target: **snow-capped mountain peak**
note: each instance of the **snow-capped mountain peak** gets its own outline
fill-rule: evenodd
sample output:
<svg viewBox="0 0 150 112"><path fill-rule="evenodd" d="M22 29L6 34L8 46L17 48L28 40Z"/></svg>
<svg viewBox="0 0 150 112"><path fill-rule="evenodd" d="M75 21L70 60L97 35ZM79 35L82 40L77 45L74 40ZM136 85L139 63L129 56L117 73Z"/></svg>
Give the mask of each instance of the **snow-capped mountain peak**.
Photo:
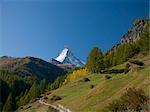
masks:
<svg viewBox="0 0 150 112"><path fill-rule="evenodd" d="M64 48L57 58L56 59L57 61L62 62L63 62L66 56L67 56L67 52L70 50L68 48Z"/></svg>
<svg viewBox="0 0 150 112"><path fill-rule="evenodd" d="M58 57L55 58L55 60L62 63L63 64L72 64L78 67L80 67L84 65L78 58L76 58L69 48L64 48L58 56Z"/></svg>

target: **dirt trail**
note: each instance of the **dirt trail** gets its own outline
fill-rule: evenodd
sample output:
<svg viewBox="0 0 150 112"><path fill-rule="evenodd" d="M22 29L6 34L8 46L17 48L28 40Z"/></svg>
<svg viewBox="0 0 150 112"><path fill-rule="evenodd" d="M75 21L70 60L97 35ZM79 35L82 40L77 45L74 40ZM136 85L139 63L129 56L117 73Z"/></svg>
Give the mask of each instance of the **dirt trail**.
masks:
<svg viewBox="0 0 150 112"><path fill-rule="evenodd" d="M44 105L49 106L55 110L59 112L73 112L63 106L59 104L55 105L50 104L43 101L42 100L41 98L39 101L39 103Z"/></svg>

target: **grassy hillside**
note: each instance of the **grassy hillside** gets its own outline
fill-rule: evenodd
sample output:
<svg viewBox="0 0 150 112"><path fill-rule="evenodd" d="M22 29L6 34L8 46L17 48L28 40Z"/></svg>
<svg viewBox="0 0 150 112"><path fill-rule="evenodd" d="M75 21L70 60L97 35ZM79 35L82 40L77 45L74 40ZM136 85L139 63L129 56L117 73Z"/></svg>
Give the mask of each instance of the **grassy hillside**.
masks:
<svg viewBox="0 0 150 112"><path fill-rule="evenodd" d="M145 94L149 94L150 92L149 87L150 89L149 74L150 69L149 62L149 57L144 58L146 65L142 68L131 71L127 74L121 73L123 74L114 74L111 79L107 79L107 81L104 76L107 74L92 74L87 76L85 76L91 80L87 82L83 81L83 78L80 78L76 80L73 82L67 84L56 90L52 91L52 94L46 96L48 97L47 101L48 103L52 103L50 99L54 95L60 96L63 99L54 103L55 104L59 103L68 108L74 112L99 112L103 111L104 107L105 107L110 103L116 99L117 99L125 92L127 88L133 87L137 88L141 88L147 93ZM46 107L41 105L40 108L38 108L37 103L38 102L34 103L31 105L35 108L28 109L28 111L32 110L36 111L39 109L49 109ZM94 88L89 87L94 84ZM119 65L115 68L120 68ZM123 66L121 65L120 65L121 67Z"/></svg>
<svg viewBox="0 0 150 112"><path fill-rule="evenodd" d="M150 67L146 67L145 69L136 71L128 74L123 74L117 75L113 77L109 80L105 80L103 76L99 74L89 76L90 82L82 82L78 81L71 84L65 86L53 92L53 94L57 95L62 97L64 99L61 101L59 101L60 104L65 105L72 110L77 111L84 111L82 112L92 111L94 110L99 112L101 110L109 103L120 96L124 92L126 88L133 87L140 88L140 87L144 89L147 93L148 95L148 91L147 91L150 86L148 82L149 78L149 73ZM95 88L91 89L90 86L91 84L96 85ZM51 97L50 95L49 98Z"/></svg>

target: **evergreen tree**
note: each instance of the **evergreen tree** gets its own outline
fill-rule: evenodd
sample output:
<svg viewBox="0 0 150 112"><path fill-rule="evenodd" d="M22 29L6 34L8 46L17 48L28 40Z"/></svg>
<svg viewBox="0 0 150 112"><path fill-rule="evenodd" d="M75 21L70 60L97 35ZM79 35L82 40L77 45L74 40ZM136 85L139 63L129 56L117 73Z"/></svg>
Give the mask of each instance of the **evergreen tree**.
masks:
<svg viewBox="0 0 150 112"><path fill-rule="evenodd" d="M66 76L61 76L57 77L57 78L54 82L49 84L48 87L49 90L54 90L58 88L63 85L64 82L66 78Z"/></svg>
<svg viewBox="0 0 150 112"><path fill-rule="evenodd" d="M21 102L24 96L24 91L23 93L22 91L20 95L16 97L16 103L17 107L21 106Z"/></svg>
<svg viewBox="0 0 150 112"><path fill-rule="evenodd" d="M13 111L14 107L13 109L14 105L13 100L12 93L10 93L7 99L3 108L3 112L6 112Z"/></svg>
<svg viewBox="0 0 150 112"><path fill-rule="evenodd" d="M86 66L89 71L93 73L97 73L102 72L100 71L104 69L104 66L103 55L100 49L96 47L94 49L93 47L87 59L87 61Z"/></svg>
<svg viewBox="0 0 150 112"><path fill-rule="evenodd" d="M1 79L0 80L0 111L2 111L3 106L6 101L10 91L9 85L4 81Z"/></svg>
<svg viewBox="0 0 150 112"><path fill-rule="evenodd" d="M104 57L104 63L106 68L110 68L109 67L117 65L122 63L128 60L136 54L139 53L139 47L135 44L137 43L129 43L127 44L123 44L116 47L114 51L111 51L105 54Z"/></svg>
<svg viewBox="0 0 150 112"><path fill-rule="evenodd" d="M30 89L27 96L29 97L29 101L30 100L39 96L40 95L40 91L39 87L35 82Z"/></svg>
<svg viewBox="0 0 150 112"><path fill-rule="evenodd" d="M27 104L29 101L39 96L40 94L40 86L35 83L31 86L31 87L29 91L27 89L25 92L23 96L23 98L22 96L17 104L20 106Z"/></svg>
<svg viewBox="0 0 150 112"><path fill-rule="evenodd" d="M140 38L137 42L137 46L139 47L140 51L144 53L148 53L150 48L150 34L149 30L150 24L150 19L146 24L146 25L142 32L140 36Z"/></svg>
<svg viewBox="0 0 150 112"><path fill-rule="evenodd" d="M46 86L46 80L44 79L40 81L40 84L39 87L41 95L45 90Z"/></svg>

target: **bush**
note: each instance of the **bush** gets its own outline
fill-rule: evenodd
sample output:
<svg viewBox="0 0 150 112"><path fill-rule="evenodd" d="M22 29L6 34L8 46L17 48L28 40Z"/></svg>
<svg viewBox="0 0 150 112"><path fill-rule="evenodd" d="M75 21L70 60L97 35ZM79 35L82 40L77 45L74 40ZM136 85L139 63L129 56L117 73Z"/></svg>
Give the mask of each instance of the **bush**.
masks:
<svg viewBox="0 0 150 112"><path fill-rule="evenodd" d="M141 66L143 66L145 64L141 61L137 60L131 60L128 62Z"/></svg>
<svg viewBox="0 0 150 112"><path fill-rule="evenodd" d="M48 108L48 111L46 112L60 112L60 111L56 109L51 107L50 105Z"/></svg>
<svg viewBox="0 0 150 112"><path fill-rule="evenodd" d="M149 97L146 95L145 94L143 91L144 90L138 89L138 90L134 88L129 88L127 91L120 99L116 100L110 104L109 105L107 108L108 111L115 112L125 112L130 111L135 112L148 111L148 106L150 105L148 101L149 101Z"/></svg>
<svg viewBox="0 0 150 112"><path fill-rule="evenodd" d="M127 63L125 68L124 71L125 74L129 72L130 68L131 65L128 63Z"/></svg>
<svg viewBox="0 0 150 112"><path fill-rule="evenodd" d="M95 87L94 85L90 85L90 87L91 89Z"/></svg>
<svg viewBox="0 0 150 112"><path fill-rule="evenodd" d="M31 105L26 108L27 109L28 109L32 107Z"/></svg>
<svg viewBox="0 0 150 112"><path fill-rule="evenodd" d="M130 68L131 65L128 63L126 64L126 68Z"/></svg>
<svg viewBox="0 0 150 112"><path fill-rule="evenodd" d="M55 96L51 96L53 97L49 100L54 101L61 100L62 98L58 96L54 95Z"/></svg>
<svg viewBox="0 0 150 112"><path fill-rule="evenodd" d="M103 73L108 74L112 74L123 73L124 71L124 69L112 69L108 70L104 70Z"/></svg>
<svg viewBox="0 0 150 112"><path fill-rule="evenodd" d="M47 100L49 98L45 96L44 99L45 100Z"/></svg>
<svg viewBox="0 0 150 112"><path fill-rule="evenodd" d="M87 78L83 78L83 81L86 82L90 81L91 80Z"/></svg>
<svg viewBox="0 0 150 112"><path fill-rule="evenodd" d="M130 70L126 68L124 71L124 72L126 75L129 71Z"/></svg>
<svg viewBox="0 0 150 112"><path fill-rule="evenodd" d="M110 79L112 77L109 75L105 75L105 80Z"/></svg>
<svg viewBox="0 0 150 112"><path fill-rule="evenodd" d="M51 93L51 91L50 91L46 93L46 95L50 95Z"/></svg>

